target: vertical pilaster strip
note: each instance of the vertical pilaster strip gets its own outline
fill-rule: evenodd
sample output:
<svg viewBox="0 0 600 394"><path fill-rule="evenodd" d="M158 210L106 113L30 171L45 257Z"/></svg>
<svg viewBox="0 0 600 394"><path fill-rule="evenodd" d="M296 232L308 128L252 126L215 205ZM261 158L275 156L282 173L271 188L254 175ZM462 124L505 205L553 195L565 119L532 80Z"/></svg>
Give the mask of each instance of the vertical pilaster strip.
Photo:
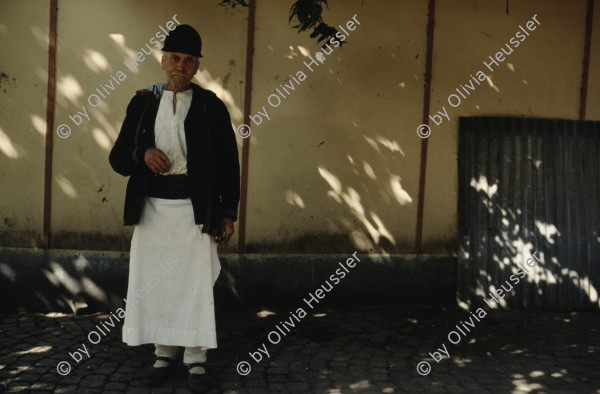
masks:
<svg viewBox="0 0 600 394"><path fill-rule="evenodd" d="M52 169L53 153L53 139L54 117L55 89L56 59L56 42L57 20L57 0L50 0L50 18L49 35L48 58L47 104L46 119L45 159L44 178L44 196L43 219L43 236L42 243L45 250L50 249L51 205Z"/></svg>
<svg viewBox="0 0 600 394"><path fill-rule="evenodd" d="M245 86L244 109L244 121L250 125L249 115L250 117L253 67L254 39L255 16L256 8L256 0L249 0L249 6L247 40L246 63ZM247 212L247 196L248 176L249 144L250 136L243 140L242 154L241 177L240 208L238 227L238 254L243 254L245 250L245 236Z"/></svg>
<svg viewBox="0 0 600 394"><path fill-rule="evenodd" d="M424 78L424 98L422 123L429 125L429 120L431 87L432 67L433 45L435 18L434 20L435 8L435 0L429 0L428 7L427 40L426 66ZM423 214L424 204L428 143L428 138L421 139L421 157L419 183L416 236L415 247L415 254L421 254L422 240Z"/></svg>
<svg viewBox="0 0 600 394"><path fill-rule="evenodd" d="M580 93L580 99L579 120L585 120L587 96L590 56L591 48L592 30L593 22L594 0L588 0L588 5L586 15L586 25L584 47L584 54L581 86Z"/></svg>

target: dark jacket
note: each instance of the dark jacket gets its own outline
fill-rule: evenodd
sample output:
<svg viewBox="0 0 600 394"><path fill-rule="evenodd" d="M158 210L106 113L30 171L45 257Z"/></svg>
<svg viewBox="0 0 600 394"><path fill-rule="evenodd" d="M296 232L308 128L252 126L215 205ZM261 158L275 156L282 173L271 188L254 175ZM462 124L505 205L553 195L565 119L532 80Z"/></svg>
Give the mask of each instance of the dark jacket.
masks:
<svg viewBox="0 0 600 394"><path fill-rule="evenodd" d="M221 221L225 217L237 220L237 210L240 192L240 175L237 145L228 110L222 101L212 92L192 83L193 94L191 104L184 123L187 151L187 172L191 186L191 199L196 224L204 224L202 232L218 235ZM126 116L119 135L110 153L109 160L112 167L119 174L130 177L127 186L124 211L124 225L138 224L148 187L156 175L145 165L144 156L146 149L155 147L154 125L161 97L166 83L160 83L138 91L128 105Z"/></svg>

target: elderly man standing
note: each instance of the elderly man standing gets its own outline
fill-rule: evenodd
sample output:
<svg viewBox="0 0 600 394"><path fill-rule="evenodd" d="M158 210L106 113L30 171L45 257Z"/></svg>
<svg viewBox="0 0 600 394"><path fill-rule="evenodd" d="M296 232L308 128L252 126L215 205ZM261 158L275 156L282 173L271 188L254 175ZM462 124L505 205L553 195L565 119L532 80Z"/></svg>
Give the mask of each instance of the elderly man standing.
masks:
<svg viewBox="0 0 600 394"><path fill-rule="evenodd" d="M167 78L167 83L159 83L137 92L129 104L122 128L108 159L116 172L129 178L125 198L124 225L135 225L130 251L130 269L123 339L128 345L155 344L156 361L146 375L151 385L161 384L174 370L179 347L185 347L183 362L188 368L190 388L196 391L209 390L211 381L206 368L206 349L217 348L213 298L213 287L221 269L216 247L228 242L234 232L233 222L237 219L240 183L237 143L227 108L215 94L191 82L199 67L202 43L198 32L189 25L178 25L165 39L161 64Z"/></svg>

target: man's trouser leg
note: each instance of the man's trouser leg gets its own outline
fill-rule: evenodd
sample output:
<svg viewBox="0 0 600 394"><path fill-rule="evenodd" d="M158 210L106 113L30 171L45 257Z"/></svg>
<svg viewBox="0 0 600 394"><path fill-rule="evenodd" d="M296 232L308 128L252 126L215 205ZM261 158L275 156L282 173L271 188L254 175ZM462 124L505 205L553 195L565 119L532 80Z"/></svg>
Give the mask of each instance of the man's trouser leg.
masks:
<svg viewBox="0 0 600 394"><path fill-rule="evenodd" d="M205 368L206 356L206 352L208 348L200 346L196 347L186 347L184 353L183 362L188 367L189 375L189 386L192 391L200 391L204 392L209 390L212 386L211 374Z"/></svg>
<svg viewBox="0 0 600 394"><path fill-rule="evenodd" d="M158 357L167 357L172 359L175 360L177 356L178 350L178 346L171 346L165 345L155 344L155 355Z"/></svg>
<svg viewBox="0 0 600 394"><path fill-rule="evenodd" d="M197 346L199 347L186 347L184 353L183 360L184 364L201 363L205 363L207 359L206 355L207 347Z"/></svg>

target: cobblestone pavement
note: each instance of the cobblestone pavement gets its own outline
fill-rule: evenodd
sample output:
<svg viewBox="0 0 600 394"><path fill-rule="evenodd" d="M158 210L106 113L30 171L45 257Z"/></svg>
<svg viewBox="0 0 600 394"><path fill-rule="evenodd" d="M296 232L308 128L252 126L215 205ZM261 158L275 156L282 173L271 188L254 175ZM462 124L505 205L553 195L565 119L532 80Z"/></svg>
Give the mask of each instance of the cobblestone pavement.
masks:
<svg viewBox="0 0 600 394"><path fill-rule="evenodd" d="M362 393L467 392L600 393L600 314L589 312L518 312L490 310L478 322L465 311L412 311L372 308L334 309L321 309L319 314L300 317L294 309L273 311L257 315L258 311L218 312L217 320L219 348L209 352L209 362L218 381L211 393ZM129 347L120 342L122 322L114 328L106 325L108 314L95 314L75 317L59 313L39 314L0 314L0 391L12 392L97 393L187 393L187 376L183 367L161 387L149 389L143 386L140 375L153 361L153 346ZM88 335L98 325L105 333L97 344L91 344ZM420 376L416 366L422 361L429 361L432 371L426 376ZM247 376L240 376L235 367L242 361L248 362L252 370ZM73 370L63 377L57 371L57 363L68 361ZM89 358L83 352L80 364L68 355L85 345ZM436 363L438 349L450 355ZM253 352L259 362L252 359L248 352ZM90 339L96 343L99 338L92 334Z"/></svg>

